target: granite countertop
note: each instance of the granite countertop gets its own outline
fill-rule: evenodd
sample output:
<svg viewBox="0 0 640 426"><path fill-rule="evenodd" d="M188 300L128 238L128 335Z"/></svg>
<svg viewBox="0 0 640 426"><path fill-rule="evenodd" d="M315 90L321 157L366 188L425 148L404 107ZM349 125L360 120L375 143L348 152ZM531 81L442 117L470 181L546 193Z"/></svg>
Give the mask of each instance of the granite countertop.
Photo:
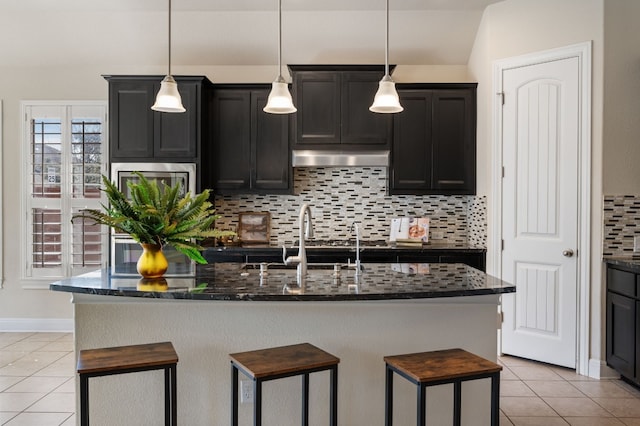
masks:
<svg viewBox="0 0 640 426"><path fill-rule="evenodd" d="M146 280L139 278L109 276L108 270L101 270L55 282L50 285L50 290L84 294L148 298L238 301L338 301L416 299L486 295L515 292L515 286L463 264L405 264L375 263L363 265L364 271L357 276L353 267L338 264L338 271L334 265L310 265L307 276L303 282L299 282L295 269L278 269L278 265L272 265L266 274L261 274L258 266L230 263L217 263L198 266L195 277Z"/></svg>
<svg viewBox="0 0 640 426"><path fill-rule="evenodd" d="M635 257L629 256L624 257L608 257L603 259L604 262L610 264L615 265L632 268L640 268L640 256Z"/></svg>

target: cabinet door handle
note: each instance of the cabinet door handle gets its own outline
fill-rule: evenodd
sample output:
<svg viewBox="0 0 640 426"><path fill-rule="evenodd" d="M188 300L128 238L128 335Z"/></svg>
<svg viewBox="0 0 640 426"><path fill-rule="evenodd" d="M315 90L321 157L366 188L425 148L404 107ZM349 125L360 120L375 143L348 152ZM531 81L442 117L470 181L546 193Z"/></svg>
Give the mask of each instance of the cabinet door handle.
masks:
<svg viewBox="0 0 640 426"><path fill-rule="evenodd" d="M567 249L562 252L563 256L568 257L572 257L574 255L574 251L571 249Z"/></svg>

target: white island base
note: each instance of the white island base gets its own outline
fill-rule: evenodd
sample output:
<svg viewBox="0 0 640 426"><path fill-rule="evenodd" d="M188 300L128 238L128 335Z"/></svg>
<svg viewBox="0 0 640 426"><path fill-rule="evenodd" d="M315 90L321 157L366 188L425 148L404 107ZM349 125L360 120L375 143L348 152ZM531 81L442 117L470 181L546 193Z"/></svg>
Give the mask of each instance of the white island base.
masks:
<svg viewBox="0 0 640 426"><path fill-rule="evenodd" d="M83 349L166 341L172 342L178 354L177 380L178 424L187 426L230 425L231 369L228 354L232 353L305 342L315 345L340 358L338 381L338 425L349 426L384 425L384 406L385 368L382 356L459 347L491 360L496 361L498 295L385 301L287 302L238 302L148 299L96 295L74 294L76 352ZM89 380L91 425L163 425L163 371L148 372L93 378ZM301 381L298 376L265 383L263 387L263 426L301 425ZM490 383L489 379L463 383L462 424L477 426L490 425ZM394 379L394 425L414 425L416 421L416 388L397 375ZM328 425L329 373L321 372L310 375L310 425ZM427 423L434 425L452 424L452 384L427 389ZM240 404L240 425L252 425L252 403Z"/></svg>

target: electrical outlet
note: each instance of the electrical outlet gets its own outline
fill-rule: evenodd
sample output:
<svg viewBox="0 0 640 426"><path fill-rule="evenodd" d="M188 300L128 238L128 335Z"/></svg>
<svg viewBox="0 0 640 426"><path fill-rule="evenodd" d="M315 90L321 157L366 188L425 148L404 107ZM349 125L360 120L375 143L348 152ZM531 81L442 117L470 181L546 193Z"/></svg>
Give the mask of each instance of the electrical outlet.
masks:
<svg viewBox="0 0 640 426"><path fill-rule="evenodd" d="M249 380L242 380L240 384L241 384L240 388L241 396L241 403L253 403L254 401L253 388L253 381Z"/></svg>
<svg viewBox="0 0 640 426"><path fill-rule="evenodd" d="M636 252L640 252L640 235L635 235L634 238L634 242L633 251Z"/></svg>
<svg viewBox="0 0 640 426"><path fill-rule="evenodd" d="M444 232L442 231L432 231L431 236L432 239L435 240L440 240L444 238Z"/></svg>

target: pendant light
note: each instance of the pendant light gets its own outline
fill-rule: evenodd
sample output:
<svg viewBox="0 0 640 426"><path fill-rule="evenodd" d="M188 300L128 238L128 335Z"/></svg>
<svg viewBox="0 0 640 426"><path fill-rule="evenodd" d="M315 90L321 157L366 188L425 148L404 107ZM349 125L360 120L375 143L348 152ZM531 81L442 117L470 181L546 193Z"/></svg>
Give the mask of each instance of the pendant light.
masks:
<svg viewBox="0 0 640 426"><path fill-rule="evenodd" d="M172 113L180 113L186 111L182 104L181 97L177 87L177 84L171 74L171 0L168 0L169 7L168 20L168 73L163 79L154 104L151 109L156 111Z"/></svg>
<svg viewBox="0 0 640 426"><path fill-rule="evenodd" d="M372 104L369 110L376 113L398 113L403 111L403 107L400 105L398 93L395 88L395 84L389 74L389 63L388 59L389 45L389 0L386 0L386 30L385 53L385 74L379 83L379 87Z"/></svg>
<svg viewBox="0 0 640 426"><path fill-rule="evenodd" d="M272 88L266 105L263 109L264 112L275 114L287 114L296 112L297 110L293 103L287 84L282 76L281 50L282 40L282 15L281 6L282 0L278 0L278 76L272 84Z"/></svg>

